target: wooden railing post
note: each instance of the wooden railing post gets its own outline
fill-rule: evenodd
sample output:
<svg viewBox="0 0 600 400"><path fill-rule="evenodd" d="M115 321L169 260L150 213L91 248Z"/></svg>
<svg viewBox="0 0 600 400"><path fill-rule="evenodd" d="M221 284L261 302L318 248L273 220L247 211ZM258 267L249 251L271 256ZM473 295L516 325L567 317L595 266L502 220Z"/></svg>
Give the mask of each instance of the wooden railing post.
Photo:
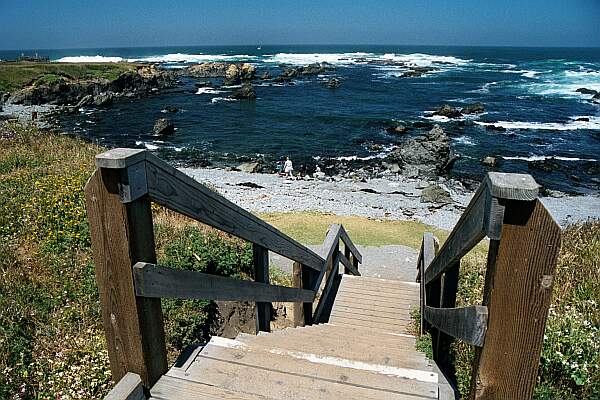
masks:
<svg viewBox="0 0 600 400"><path fill-rule="evenodd" d="M167 362L162 312L159 299L136 297L132 267L138 261L154 263L156 259L150 201L146 195L145 162L139 151L130 150L103 153L96 158L97 168L85 187L87 210L92 242L93 257L112 374L115 381L119 381L128 372L138 373L146 387L151 387L167 370Z"/></svg>
<svg viewBox="0 0 600 400"><path fill-rule="evenodd" d="M302 264L296 262L293 264L292 283L294 287L314 290L313 286L315 281L315 276L316 274L314 270ZM302 326L311 325L313 322L313 302L305 302L303 303L294 303L293 312L294 318L294 326Z"/></svg>
<svg viewBox="0 0 600 400"><path fill-rule="evenodd" d="M453 361L450 356L451 345L455 338L437 329L434 342L432 337L433 352L436 362L450 383L456 387L456 373ZM454 308L456 305L456 298L458 286L458 282L460 267L460 261L457 262L445 272L441 283L440 304L439 306L443 308Z"/></svg>
<svg viewBox="0 0 600 400"><path fill-rule="evenodd" d="M269 283L269 255L267 249L257 244L253 244L253 258L255 273L255 282ZM271 310L271 303L267 302L256 302L256 333L258 334L259 331L270 332Z"/></svg>
<svg viewBox="0 0 600 400"><path fill-rule="evenodd" d="M488 307L488 325L483 348L477 348L473 367L471 397L475 399L531 399L535 385L546 320L551 299L554 273L560 246L561 230L540 201L535 199L537 190L533 193L531 188L521 188L518 178L499 175L500 182L489 181L492 196L505 208L500 240L491 240L485 283L483 305Z"/></svg>

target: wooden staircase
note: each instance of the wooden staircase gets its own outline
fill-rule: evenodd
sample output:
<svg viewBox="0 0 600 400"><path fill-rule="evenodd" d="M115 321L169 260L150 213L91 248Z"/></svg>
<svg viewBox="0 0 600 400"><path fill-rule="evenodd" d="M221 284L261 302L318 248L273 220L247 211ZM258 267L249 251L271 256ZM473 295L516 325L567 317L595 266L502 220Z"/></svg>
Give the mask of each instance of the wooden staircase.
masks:
<svg viewBox="0 0 600 400"><path fill-rule="evenodd" d="M471 399L532 399L562 232L538 198L538 185L530 175L489 173L441 248L433 234L425 233L415 271L417 283L361 277L362 256L341 224L330 226L320 250L315 252L144 150L114 149L96 157L96 170L86 185L86 200L103 321L113 377L118 383L105 399L111 400L232 399L457 399L457 384L452 345L456 339L475 347L471 379ZM253 245L254 282L156 265L151 201L247 241ZM162 298L197 299L255 302L257 335L240 334L235 340L217 338L183 353L173 367L168 367L161 302ZM461 259L484 238L489 238L482 304L456 307ZM269 251L294 261L293 287L274 285L269 282ZM294 327L270 333L272 302L294 302ZM411 312L412 308L420 311L420 331L431 335L433 361L416 349Z"/></svg>
<svg viewBox="0 0 600 400"><path fill-rule="evenodd" d="M415 348L415 337L409 333L413 323L408 312L419 305L419 287L416 283L343 275L328 323L286 329L269 333L261 332L257 335L241 334L234 340L215 337L203 347L198 347L186 360L171 368L150 390L151 398L158 400L191 399L404 399L439 399L440 390L452 393L434 363Z"/></svg>

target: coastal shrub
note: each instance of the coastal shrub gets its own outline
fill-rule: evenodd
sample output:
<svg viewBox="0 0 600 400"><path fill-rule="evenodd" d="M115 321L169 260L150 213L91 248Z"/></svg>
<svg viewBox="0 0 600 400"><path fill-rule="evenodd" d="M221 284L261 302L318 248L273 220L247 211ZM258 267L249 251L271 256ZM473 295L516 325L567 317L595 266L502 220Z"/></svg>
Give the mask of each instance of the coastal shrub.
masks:
<svg viewBox="0 0 600 400"><path fill-rule="evenodd" d="M598 308L600 301L600 221L596 220L589 221L569 226L563 231L563 241L556 271L552 302L549 312L544 338L537 383L534 398L539 400L562 399L600 399L600 312ZM479 246L462 260L457 305L462 306L481 304L483 293L486 259L486 251ZM467 396L470 389L471 370L474 352L472 347L461 342L454 342L452 350L455 358L458 388L462 396Z"/></svg>
<svg viewBox="0 0 600 400"><path fill-rule="evenodd" d="M83 188L94 168L93 157L103 149L67 136L40 132L34 127L15 124L0 125L0 146L3 150L0 154L0 399L101 399L113 385L105 343L85 209ZM251 274L251 251L247 244L199 225L156 218L157 252L160 261L166 265L246 278ZM177 354L188 344L205 340L218 324L218 313L214 302L165 300L163 304L168 349L172 355ZM156 214L164 214L159 208Z"/></svg>

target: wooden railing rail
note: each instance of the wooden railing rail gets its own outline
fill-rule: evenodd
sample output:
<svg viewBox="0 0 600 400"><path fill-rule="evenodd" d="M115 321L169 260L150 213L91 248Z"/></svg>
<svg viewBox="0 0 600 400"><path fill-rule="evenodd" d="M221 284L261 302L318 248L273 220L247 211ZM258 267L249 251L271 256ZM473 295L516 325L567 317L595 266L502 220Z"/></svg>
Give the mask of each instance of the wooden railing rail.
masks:
<svg viewBox="0 0 600 400"><path fill-rule="evenodd" d="M421 283L421 329L431 333L434 359L449 381L455 383L453 360L450 353L452 341L457 338L476 347L476 356L473 364L471 398L480 399L527 399L532 397L536 380L544 328L551 299L553 277L561 241L561 230L538 198L538 186L531 176L519 174L489 173L441 249L437 252L436 239L429 233L425 233L418 261L418 279ZM486 236L490 239L482 305L455 308L461 258Z"/></svg>
<svg viewBox="0 0 600 400"><path fill-rule="evenodd" d="M228 301L256 301L256 331L270 331L271 302L294 302L300 309L293 315L301 317L299 324L311 324L315 318L321 318L321 302L331 296L329 289L333 278L338 275L339 263L344 265L346 273L359 274L358 265L363 258L341 225L332 225L324 243L322 256L314 252L260 219L144 150L128 149L116 149L97 155L96 160L97 169L86 185L86 204L90 226L96 275L113 379L117 381L130 372L138 374L144 385L149 388L167 371L165 336L160 298L208 299ZM252 243L255 281L244 281L197 272L156 266L151 201ZM269 250L294 261L295 288L269 284ZM324 277L326 282L315 313L314 306ZM345 254L339 252L340 242L344 244Z"/></svg>

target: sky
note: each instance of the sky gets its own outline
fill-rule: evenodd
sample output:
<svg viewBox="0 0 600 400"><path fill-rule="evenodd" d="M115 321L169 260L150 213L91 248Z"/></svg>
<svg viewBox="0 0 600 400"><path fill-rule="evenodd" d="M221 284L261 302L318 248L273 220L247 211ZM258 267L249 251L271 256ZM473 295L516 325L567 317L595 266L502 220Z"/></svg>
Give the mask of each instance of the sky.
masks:
<svg viewBox="0 0 600 400"><path fill-rule="evenodd" d="M467 45L482 46L559 46L600 47L600 0L373 0L267 1L137 0L105 0L101 1L73 0L0 0L0 50L108 47L289 44Z"/></svg>

